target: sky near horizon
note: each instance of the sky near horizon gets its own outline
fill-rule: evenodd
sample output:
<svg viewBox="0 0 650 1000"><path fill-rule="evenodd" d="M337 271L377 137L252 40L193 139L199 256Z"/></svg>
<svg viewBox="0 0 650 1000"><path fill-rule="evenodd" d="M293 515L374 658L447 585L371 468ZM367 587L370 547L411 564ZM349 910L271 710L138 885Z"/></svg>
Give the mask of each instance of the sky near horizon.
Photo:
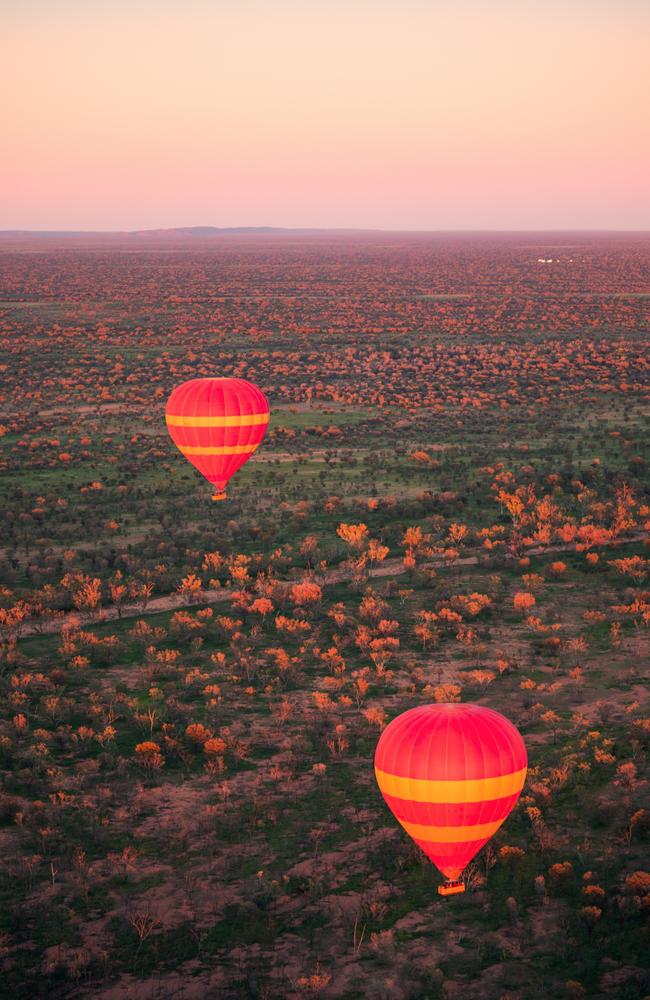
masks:
<svg viewBox="0 0 650 1000"><path fill-rule="evenodd" d="M6 97L0 112L3 146L0 158L0 229L134 229L197 225L235 226L358 227L398 229L650 229L650 1L641 0L129 0L0 0L0 85Z"/></svg>

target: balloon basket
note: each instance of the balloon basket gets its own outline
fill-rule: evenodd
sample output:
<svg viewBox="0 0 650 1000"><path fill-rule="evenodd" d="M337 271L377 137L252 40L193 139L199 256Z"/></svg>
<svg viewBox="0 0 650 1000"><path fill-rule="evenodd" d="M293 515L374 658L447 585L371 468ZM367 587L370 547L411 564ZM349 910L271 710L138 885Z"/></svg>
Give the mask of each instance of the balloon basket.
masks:
<svg viewBox="0 0 650 1000"><path fill-rule="evenodd" d="M225 500L227 498L227 494L225 490L213 494L211 498L213 502L217 502Z"/></svg>
<svg viewBox="0 0 650 1000"><path fill-rule="evenodd" d="M465 892L465 883L459 879L457 880L449 880L443 884L438 886L438 893L442 896L448 896L463 893Z"/></svg>

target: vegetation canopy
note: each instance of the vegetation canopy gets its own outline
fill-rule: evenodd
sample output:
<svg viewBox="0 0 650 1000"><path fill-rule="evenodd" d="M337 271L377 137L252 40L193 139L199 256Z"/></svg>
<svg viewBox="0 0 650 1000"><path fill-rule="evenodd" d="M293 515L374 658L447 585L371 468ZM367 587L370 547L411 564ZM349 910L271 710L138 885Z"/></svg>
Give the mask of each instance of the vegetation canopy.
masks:
<svg viewBox="0 0 650 1000"><path fill-rule="evenodd" d="M3 867L0 943L3 995L35 998L288 998L639 999L650 995L648 585L648 324L650 244L643 236L414 236L236 235L157 243L155 237L15 240L0 248L1 421L0 821ZM425 706L463 710L469 701L507 717L521 734L529 763L515 757L503 800L511 812L465 869L466 892L441 899L437 870L389 812L374 778L374 750L398 715ZM269 401L270 423L250 426L261 444L230 482L228 500L213 505L211 488L166 433L165 407L174 387L205 377L247 380ZM408 823L422 823L417 800ZM501 781L500 770L473 777Z"/></svg>

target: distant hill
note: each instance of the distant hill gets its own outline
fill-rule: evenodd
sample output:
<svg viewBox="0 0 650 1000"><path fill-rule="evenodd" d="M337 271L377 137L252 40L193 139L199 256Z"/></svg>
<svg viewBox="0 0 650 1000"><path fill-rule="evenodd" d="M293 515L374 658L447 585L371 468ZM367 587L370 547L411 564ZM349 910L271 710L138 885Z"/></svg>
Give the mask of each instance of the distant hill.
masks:
<svg viewBox="0 0 650 1000"><path fill-rule="evenodd" d="M399 242L405 238L443 243L494 242L516 242L536 240L541 248L551 236L555 245L584 238L614 240L637 239L645 242L650 234L643 232L565 230L561 231L435 230L393 230L350 227L346 228L250 226L232 227L202 226L189 226L126 231L72 230L0 230L0 247L18 252L67 249L115 250L137 253L155 251L166 252L178 247L186 251L193 246L203 249L216 248L229 238L241 241L243 246L258 239L275 241L284 238L320 243L338 239L351 239L364 243L390 240Z"/></svg>
<svg viewBox="0 0 650 1000"><path fill-rule="evenodd" d="M293 231L284 227L226 227L204 226L196 226L192 227L181 227L161 229L131 231L127 235L140 236L152 236L159 237L168 235L173 236L202 237L234 234L259 233L271 233L275 232L284 233Z"/></svg>

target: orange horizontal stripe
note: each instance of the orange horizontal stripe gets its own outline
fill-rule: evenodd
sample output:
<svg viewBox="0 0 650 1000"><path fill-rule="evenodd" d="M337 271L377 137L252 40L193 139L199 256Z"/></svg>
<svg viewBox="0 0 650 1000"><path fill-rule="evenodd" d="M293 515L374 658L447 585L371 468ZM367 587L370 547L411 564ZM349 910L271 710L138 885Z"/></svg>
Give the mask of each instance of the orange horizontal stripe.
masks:
<svg viewBox="0 0 650 1000"><path fill-rule="evenodd" d="M215 456L222 455L228 455L249 454L255 451L260 442L253 444L237 446L217 446L213 447L207 446L193 446L177 445L180 451L185 455Z"/></svg>
<svg viewBox="0 0 650 1000"><path fill-rule="evenodd" d="M435 826L399 821L409 835L418 840L435 844L448 843L460 843L470 841L481 840L491 837L502 824L503 818L489 823L461 826Z"/></svg>
<svg viewBox="0 0 650 1000"><path fill-rule="evenodd" d="M190 427L196 428L207 427L237 427L267 424L270 418L270 412L264 413L244 414L217 416L189 416L166 414L166 421L169 426Z"/></svg>
<svg viewBox="0 0 650 1000"><path fill-rule="evenodd" d="M389 795L414 802L428 802L453 804L471 802L481 802L504 797L519 792L524 784L527 772L526 768L500 776L477 779L452 780L433 780L404 777L388 773L376 768L375 773L381 791Z"/></svg>

